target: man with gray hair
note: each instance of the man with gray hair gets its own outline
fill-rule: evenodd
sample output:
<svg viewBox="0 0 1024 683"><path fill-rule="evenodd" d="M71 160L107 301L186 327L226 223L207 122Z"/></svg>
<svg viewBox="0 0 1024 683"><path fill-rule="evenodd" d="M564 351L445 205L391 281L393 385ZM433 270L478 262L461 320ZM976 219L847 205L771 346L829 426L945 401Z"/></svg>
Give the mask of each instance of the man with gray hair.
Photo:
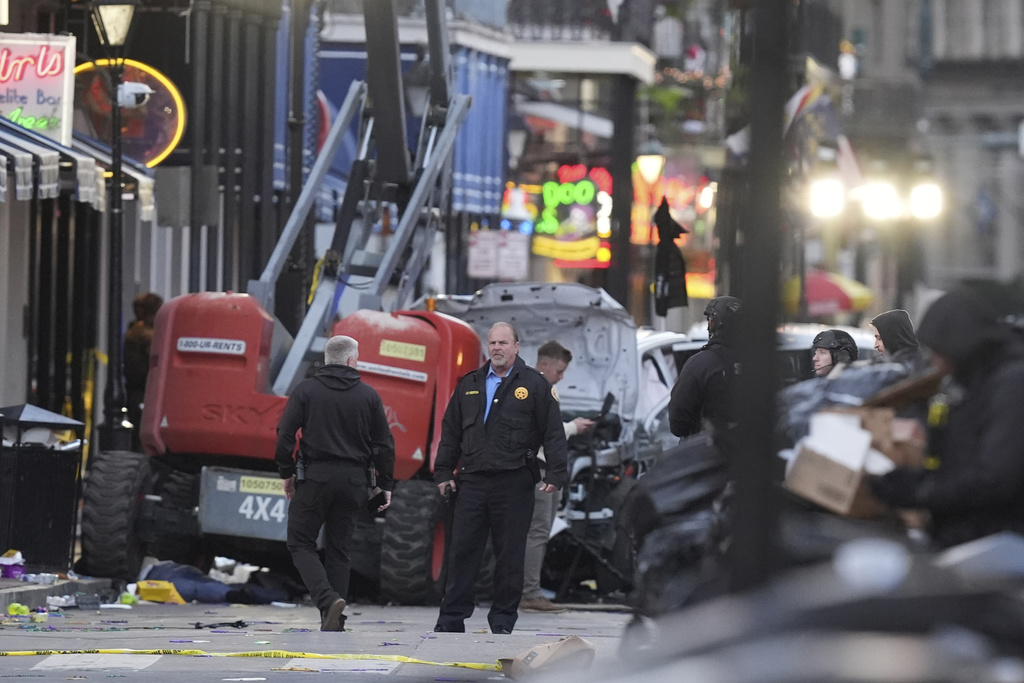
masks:
<svg viewBox="0 0 1024 683"><path fill-rule="evenodd" d="M381 398L373 388L363 383L357 370L358 342L350 336L334 336L325 344L325 365L294 388L278 425L275 458L286 496L290 500L287 533L287 546L297 570L321 614L321 631L343 631L351 562L348 552L356 515L367 499L368 471L371 466L376 469L378 488L383 491L384 499L377 512L389 507L393 482L395 447ZM320 527L325 525L325 563L320 562L316 546ZM296 463L295 459L297 434L301 429Z"/></svg>

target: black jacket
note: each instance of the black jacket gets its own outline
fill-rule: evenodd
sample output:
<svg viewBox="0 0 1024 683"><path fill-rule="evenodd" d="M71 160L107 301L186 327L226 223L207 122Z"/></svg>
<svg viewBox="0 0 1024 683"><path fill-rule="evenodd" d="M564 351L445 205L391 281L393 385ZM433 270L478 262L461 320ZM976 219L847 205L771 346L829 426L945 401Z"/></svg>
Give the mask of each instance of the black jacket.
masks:
<svg viewBox="0 0 1024 683"><path fill-rule="evenodd" d="M950 406L945 437L938 446L939 468L933 471L899 469L880 483L881 497L904 507L923 507L931 511L933 539L943 548L1006 530L1024 533L1024 431L1020 428L1024 399L1024 344L963 292L952 292L933 303L917 332L921 342L953 363L953 376L964 388L962 399Z"/></svg>
<svg viewBox="0 0 1024 683"><path fill-rule="evenodd" d="M911 320L908 313L901 309L895 309L880 314L874 318L870 322L877 330L885 349L885 354L889 360L902 364L907 369L909 374L914 375L928 369L929 361L925 352L921 349Z"/></svg>
<svg viewBox="0 0 1024 683"><path fill-rule="evenodd" d="M685 362L673 387L668 408L670 429L673 434L682 438L699 432L702 428L704 419L709 420L715 429L723 429L733 422L730 389L732 378L737 374L738 362L737 354L729 343L718 338L710 340L705 347Z"/></svg>
<svg viewBox="0 0 1024 683"><path fill-rule="evenodd" d="M451 479L457 466L463 474L512 470L526 466L536 471L535 455L543 445L546 461L545 482L562 489L567 483L566 467L567 445L558 402L551 386L544 377L518 357L497 390L485 424L484 418L486 395L485 379L490 368L490 362L460 379L450 400L442 422L442 433L434 468L434 480L439 484Z"/></svg>
<svg viewBox="0 0 1024 683"><path fill-rule="evenodd" d="M275 458L282 480L295 474L296 464L292 457L298 429L302 429L300 449L307 468L319 461L341 460L367 467L372 463L378 472L377 485L384 490L392 491L395 455L394 442L380 396L373 388L361 381L357 370L344 365L327 365L318 369L313 376L298 384L290 396L278 426Z"/></svg>

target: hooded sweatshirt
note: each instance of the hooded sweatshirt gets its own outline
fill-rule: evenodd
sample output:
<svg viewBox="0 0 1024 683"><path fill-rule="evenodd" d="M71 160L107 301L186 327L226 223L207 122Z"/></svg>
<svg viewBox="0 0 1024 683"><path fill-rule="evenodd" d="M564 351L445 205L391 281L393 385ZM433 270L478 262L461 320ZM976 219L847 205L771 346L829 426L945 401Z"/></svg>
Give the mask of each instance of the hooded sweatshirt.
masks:
<svg viewBox="0 0 1024 683"><path fill-rule="evenodd" d="M297 385L290 396L277 429L278 436L275 457L281 478L286 480L295 473L296 465L292 457L298 429L302 429L300 451L307 468L307 478L315 479L315 471L333 463L342 462L368 468L371 464L378 470L377 486L386 491L392 490L395 454L394 441L380 396L373 388L362 382L356 369L342 365L327 365L318 369L314 375Z"/></svg>
<svg viewBox="0 0 1024 683"><path fill-rule="evenodd" d="M872 319L871 324L877 329L887 354L894 354L906 348L919 349L919 344L909 314L905 310L897 309L882 313Z"/></svg>
<svg viewBox="0 0 1024 683"><path fill-rule="evenodd" d="M938 450L940 466L937 470L925 472L914 495L917 503L931 511L935 541L942 546L950 546L1004 530L1024 532L1024 431L1019 428L1024 396L1024 344L1007 328L998 323L994 311L970 292L958 290L946 294L931 306L918 329L918 337L922 343L952 363L954 377L965 389L962 400L950 406L946 435Z"/></svg>

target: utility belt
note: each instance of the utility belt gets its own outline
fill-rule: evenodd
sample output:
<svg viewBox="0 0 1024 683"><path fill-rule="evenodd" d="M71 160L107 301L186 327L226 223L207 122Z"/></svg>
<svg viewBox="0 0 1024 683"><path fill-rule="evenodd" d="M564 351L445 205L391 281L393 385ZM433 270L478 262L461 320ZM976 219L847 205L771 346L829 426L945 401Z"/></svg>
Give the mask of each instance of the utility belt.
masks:
<svg viewBox="0 0 1024 683"><path fill-rule="evenodd" d="M313 467L318 468L327 467L350 468L365 472L368 485L373 486L375 482L375 470L369 462L359 462L350 459L342 458L325 451L321 451L310 446L300 446L296 466L296 479L300 481L304 480L307 469Z"/></svg>

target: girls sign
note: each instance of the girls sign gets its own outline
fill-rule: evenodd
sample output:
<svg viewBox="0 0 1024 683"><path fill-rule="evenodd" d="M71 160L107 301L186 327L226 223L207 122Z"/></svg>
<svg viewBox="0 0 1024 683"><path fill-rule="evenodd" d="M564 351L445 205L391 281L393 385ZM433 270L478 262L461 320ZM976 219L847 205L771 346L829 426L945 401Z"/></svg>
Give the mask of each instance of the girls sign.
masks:
<svg viewBox="0 0 1024 683"><path fill-rule="evenodd" d="M74 36L60 36L45 34L0 34L0 116L52 139L66 146L71 145L75 52L76 40Z"/></svg>

